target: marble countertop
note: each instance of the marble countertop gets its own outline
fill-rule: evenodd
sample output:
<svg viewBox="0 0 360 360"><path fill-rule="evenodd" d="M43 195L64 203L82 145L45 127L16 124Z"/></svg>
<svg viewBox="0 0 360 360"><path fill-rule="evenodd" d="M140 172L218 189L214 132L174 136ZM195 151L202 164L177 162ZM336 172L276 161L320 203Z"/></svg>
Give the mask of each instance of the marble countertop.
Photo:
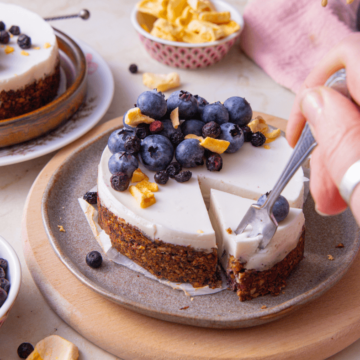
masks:
<svg viewBox="0 0 360 360"><path fill-rule="evenodd" d="M50 154L40 158L18 164L0 168L0 234L12 244L20 258L23 277L21 290L15 305L8 319L0 330L0 360L18 359L16 351L21 342L29 342L35 345L41 339L52 334L57 334L73 342L79 347L81 360L99 359L112 360L116 358L92 344L73 330L50 309L35 285L25 263L22 248L20 222L26 198L33 182L41 170L54 154ZM53 26L87 43L99 52L110 66L115 80L115 95L111 106L101 121L106 121L123 114L136 100L138 94L145 90L141 74L133 75L129 73L128 68L131 63L136 63L142 72L166 73L173 70L158 63L147 55L130 23L130 11L137 1L113 0L59 0L55 1L41 0L5 0L28 8L45 17L76 13L83 8L90 9L91 17L87 22L79 19L52 22ZM286 119L289 115L294 98L294 93L278 85L250 60L242 54L238 46L235 46L224 60L209 68L192 71L179 71L183 88L204 97L211 102L217 100L223 101L228 97L236 95L246 97L254 109L281 117ZM332 360L354 360L360 358L360 340L330 359ZM248 0L228 0L242 12Z"/></svg>

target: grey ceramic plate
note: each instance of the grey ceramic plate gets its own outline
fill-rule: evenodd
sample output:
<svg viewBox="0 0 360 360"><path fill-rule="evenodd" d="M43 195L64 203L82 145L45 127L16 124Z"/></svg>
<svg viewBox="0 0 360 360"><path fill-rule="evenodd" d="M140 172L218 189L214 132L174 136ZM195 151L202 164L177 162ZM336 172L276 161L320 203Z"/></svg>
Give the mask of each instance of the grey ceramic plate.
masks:
<svg viewBox="0 0 360 360"><path fill-rule="evenodd" d="M238 328L259 325L278 319L321 295L335 284L345 273L354 259L360 244L357 226L349 210L335 217L321 217L314 210L313 200L309 197L304 208L306 220L306 235L305 258L289 278L285 292L276 297L268 296L241 303L236 294L230 291L224 291L213 295L197 296L191 301L182 291L177 291L119 265L113 263L105 258L103 266L97 270L89 268L85 262L85 256L89 251L101 249L93 236L77 200L96 183L97 169L101 154L107 142L110 131L83 145L71 155L53 175L44 193L42 206L44 225L53 248L62 261L79 280L92 289L111 300L137 312L159 319L190 325L215 328ZM59 232L57 226L60 222L67 232ZM342 249L335 248L340 241L346 246ZM334 257L333 261L328 260L328 253ZM185 306L190 306L185 310L179 310ZM267 309L261 309L265 304Z"/></svg>

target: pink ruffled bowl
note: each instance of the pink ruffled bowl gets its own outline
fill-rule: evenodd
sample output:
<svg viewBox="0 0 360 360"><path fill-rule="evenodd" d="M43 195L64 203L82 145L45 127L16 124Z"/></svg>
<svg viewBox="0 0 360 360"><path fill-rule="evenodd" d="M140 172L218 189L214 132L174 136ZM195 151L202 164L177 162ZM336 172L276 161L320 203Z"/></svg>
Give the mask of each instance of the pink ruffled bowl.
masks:
<svg viewBox="0 0 360 360"><path fill-rule="evenodd" d="M218 11L229 11L231 14L231 19L237 22L240 26L240 30L218 41L199 44L193 44L164 40L153 36L142 28L140 24L146 24L147 27L151 29L155 18L149 15L139 13L136 7L132 10L131 19L132 23L137 32L142 43L151 57L163 64L173 67L185 69L196 69L210 66L221 60L228 52L238 38L244 26L244 20L240 13L231 5L221 0L213 0L212 2Z"/></svg>

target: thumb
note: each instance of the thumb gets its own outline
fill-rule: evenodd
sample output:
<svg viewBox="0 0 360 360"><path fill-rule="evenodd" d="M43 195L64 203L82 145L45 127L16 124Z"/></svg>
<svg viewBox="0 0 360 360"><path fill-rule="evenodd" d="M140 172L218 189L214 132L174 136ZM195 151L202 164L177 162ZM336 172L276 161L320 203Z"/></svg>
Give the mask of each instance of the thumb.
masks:
<svg viewBox="0 0 360 360"><path fill-rule="evenodd" d="M300 102L300 109L310 126L317 141L323 155L323 161L331 177L335 184L339 185L343 176L349 167L356 161L360 159L360 114L358 108L353 102L331 88L321 87L307 90L303 93Z"/></svg>

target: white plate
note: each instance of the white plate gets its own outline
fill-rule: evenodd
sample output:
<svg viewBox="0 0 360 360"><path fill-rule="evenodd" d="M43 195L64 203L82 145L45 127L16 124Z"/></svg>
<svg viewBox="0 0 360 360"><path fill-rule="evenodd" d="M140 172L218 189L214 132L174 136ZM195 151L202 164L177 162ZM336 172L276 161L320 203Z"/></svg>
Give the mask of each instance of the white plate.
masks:
<svg viewBox="0 0 360 360"><path fill-rule="evenodd" d="M114 93L114 80L110 68L98 53L88 45L80 40L76 41L85 54L88 66L88 76L87 95L84 103L78 111L64 125L44 136L24 143L4 148L0 148L0 166L10 165L39 157L45 155L61 148L76 140L86 133L99 122L110 106Z"/></svg>

